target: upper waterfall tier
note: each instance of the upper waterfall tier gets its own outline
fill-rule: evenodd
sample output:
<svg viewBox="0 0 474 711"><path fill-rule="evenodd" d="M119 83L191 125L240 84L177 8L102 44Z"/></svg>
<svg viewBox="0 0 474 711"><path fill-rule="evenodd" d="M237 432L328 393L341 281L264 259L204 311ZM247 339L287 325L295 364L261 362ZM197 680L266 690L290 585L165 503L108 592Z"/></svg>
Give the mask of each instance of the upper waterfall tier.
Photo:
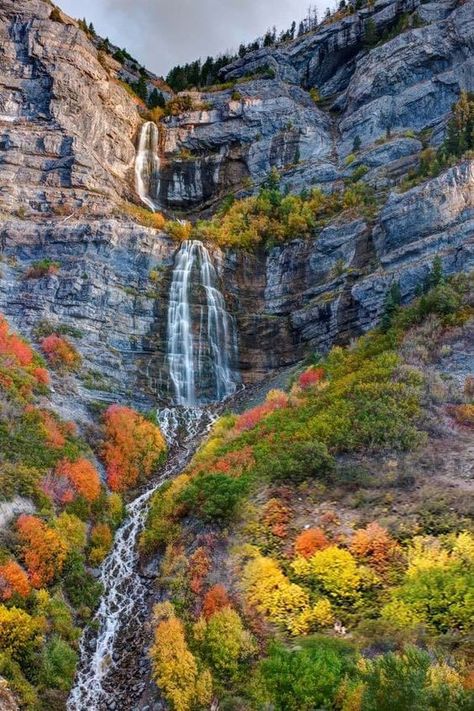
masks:
<svg viewBox="0 0 474 711"><path fill-rule="evenodd" d="M135 164L135 172L136 188L142 202L154 211L158 205L160 160L158 153L159 145L159 132L155 122L146 122L142 127L140 135L139 142Z"/></svg>
<svg viewBox="0 0 474 711"><path fill-rule="evenodd" d="M227 311L224 298L218 287L218 276L208 251L201 241L185 241L182 245L176 259L169 297L168 316L167 351L170 378L174 391L175 402L179 405L194 406L203 401L220 401L235 391L238 378L232 367L236 357L237 341L234 320Z"/></svg>

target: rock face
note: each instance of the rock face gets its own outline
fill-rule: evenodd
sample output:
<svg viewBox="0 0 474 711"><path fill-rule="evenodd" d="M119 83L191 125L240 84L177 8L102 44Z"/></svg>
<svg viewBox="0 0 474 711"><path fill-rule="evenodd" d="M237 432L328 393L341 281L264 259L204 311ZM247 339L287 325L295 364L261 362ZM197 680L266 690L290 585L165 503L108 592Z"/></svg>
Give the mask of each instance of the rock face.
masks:
<svg viewBox="0 0 474 711"><path fill-rule="evenodd" d="M344 160L352 151L355 142L368 152L368 167L377 159L372 150L376 141L386 142L378 153L380 170L374 171L374 180L384 178L387 185L393 185L399 176L415 163L422 146L420 141L403 142L404 135L425 132L425 139L436 146L440 141L447 117L461 90L474 91L474 16L472 0L462 4L452 1L424 4L417 0L379 0L373 6L322 27L318 32L277 48L265 48L249 54L223 70L223 82L235 82L235 86L219 92L192 94L195 104L210 108L167 119L163 125L161 145L162 168L159 201L163 208L204 209L229 192L244 192L261 183L275 167L281 172L284 186L295 192L312 185L333 189L345 172ZM391 32L393 37L368 51L364 43L369 21L377 28L378 36ZM316 106L309 89L317 89L322 100ZM402 21L409 27L400 32Z"/></svg>
<svg viewBox="0 0 474 711"><path fill-rule="evenodd" d="M327 191L338 188L363 165L368 171L364 178L378 190L380 210L372 222L342 216L310 238L253 253L211 249L227 305L238 321L240 370L245 381L253 382L335 342L347 340L377 323L389 284L399 279L404 300L409 301L438 253L447 274L473 268L474 162L467 161L404 193L395 191L398 182L416 164L423 146L440 143L450 108L462 89L474 89L474 0L459 4L451 0L422 4L418 0L378 1L373 7L348 16L290 44L250 54L224 70L223 81L237 80L235 87L194 96L201 109L167 119L161 126L159 200L164 206L193 214L210 208L226 193L248 194L264 180L273 166L281 172L283 187L296 191L316 185ZM41 0L3 0L0 9L0 249L1 253L0 308L17 328L37 340L46 327L69 332L84 360L83 372L62 391L58 381L56 399L63 409L71 408L71 389L76 388L78 402L121 399L149 407L165 399L169 389L166 355L168 293L178 245L161 232L137 224L120 209L121 200L136 200L133 177L138 134L142 121L133 98L124 90L92 41L66 15L60 23L50 19L51 5ZM370 16L380 32L392 31L393 37L369 51L364 45L364 33ZM58 263L58 271L37 279L28 278L28 268L44 257ZM412 28L396 35L393 29L402 16ZM317 87L323 100L316 105L308 90ZM346 162L356 137L360 138L360 150Z"/></svg>

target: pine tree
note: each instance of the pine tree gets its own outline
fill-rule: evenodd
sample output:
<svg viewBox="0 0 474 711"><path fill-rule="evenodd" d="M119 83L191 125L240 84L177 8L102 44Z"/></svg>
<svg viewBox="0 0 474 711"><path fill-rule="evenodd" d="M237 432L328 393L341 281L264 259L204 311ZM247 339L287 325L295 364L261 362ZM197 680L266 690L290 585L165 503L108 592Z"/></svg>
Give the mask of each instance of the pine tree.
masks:
<svg viewBox="0 0 474 711"><path fill-rule="evenodd" d="M364 33L364 43L366 47L374 47L378 40L378 36L377 27L374 20L370 17L365 24Z"/></svg>
<svg viewBox="0 0 474 711"><path fill-rule="evenodd" d="M387 293L385 300L384 308L381 320L381 329L385 332L389 330L393 322L393 318L401 304L401 292L399 283L398 281L393 283Z"/></svg>

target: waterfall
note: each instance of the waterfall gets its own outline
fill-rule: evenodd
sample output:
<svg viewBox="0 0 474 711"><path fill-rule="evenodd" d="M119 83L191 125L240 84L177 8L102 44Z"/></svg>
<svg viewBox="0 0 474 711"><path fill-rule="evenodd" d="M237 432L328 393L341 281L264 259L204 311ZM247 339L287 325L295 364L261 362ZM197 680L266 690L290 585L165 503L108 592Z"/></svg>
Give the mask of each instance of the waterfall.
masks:
<svg viewBox="0 0 474 711"><path fill-rule="evenodd" d="M238 380L232 369L232 362L236 352L236 333L234 321L226 309L224 298L218 287L218 276L208 251L201 241L184 241L177 255L169 297L168 316L167 350L170 379L174 390L175 402L181 406L193 407L202 401L220 401L235 392Z"/></svg>
<svg viewBox="0 0 474 711"><path fill-rule="evenodd" d="M155 122L146 122L142 127L140 135L138 149L135 164L135 171L136 189L142 202L148 206L154 212L157 208L157 201L159 193L159 172L160 168L159 147L159 132Z"/></svg>

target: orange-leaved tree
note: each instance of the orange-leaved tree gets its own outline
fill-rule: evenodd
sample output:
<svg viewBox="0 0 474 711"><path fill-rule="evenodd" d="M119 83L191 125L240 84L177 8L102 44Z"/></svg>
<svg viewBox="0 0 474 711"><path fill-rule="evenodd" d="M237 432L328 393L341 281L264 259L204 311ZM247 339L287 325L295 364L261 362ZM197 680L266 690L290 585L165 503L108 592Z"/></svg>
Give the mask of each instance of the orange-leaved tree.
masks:
<svg viewBox="0 0 474 711"><path fill-rule="evenodd" d="M47 526L39 517L24 514L19 517L17 524L17 529L22 547L21 552L29 574L33 587L40 588L53 582L56 576L61 573L67 554L67 548L58 532Z"/></svg>
<svg viewBox="0 0 474 711"><path fill-rule="evenodd" d="M58 463L56 467L56 474L60 477L65 477L70 483L76 492L90 502L96 501L100 494L101 488L99 475L95 467L88 459L81 458L73 462L65 459Z"/></svg>
<svg viewBox="0 0 474 711"><path fill-rule="evenodd" d="M105 439L102 452L106 465L108 483L113 491L123 491L136 485L139 479L149 477L159 462L166 449L166 444L160 429L154 424L135 411L125 406L113 405L105 412Z"/></svg>
<svg viewBox="0 0 474 711"><path fill-rule="evenodd" d="M0 600L8 600L15 594L25 597L30 593L31 587L26 573L20 565L15 560L10 560L0 567Z"/></svg>

